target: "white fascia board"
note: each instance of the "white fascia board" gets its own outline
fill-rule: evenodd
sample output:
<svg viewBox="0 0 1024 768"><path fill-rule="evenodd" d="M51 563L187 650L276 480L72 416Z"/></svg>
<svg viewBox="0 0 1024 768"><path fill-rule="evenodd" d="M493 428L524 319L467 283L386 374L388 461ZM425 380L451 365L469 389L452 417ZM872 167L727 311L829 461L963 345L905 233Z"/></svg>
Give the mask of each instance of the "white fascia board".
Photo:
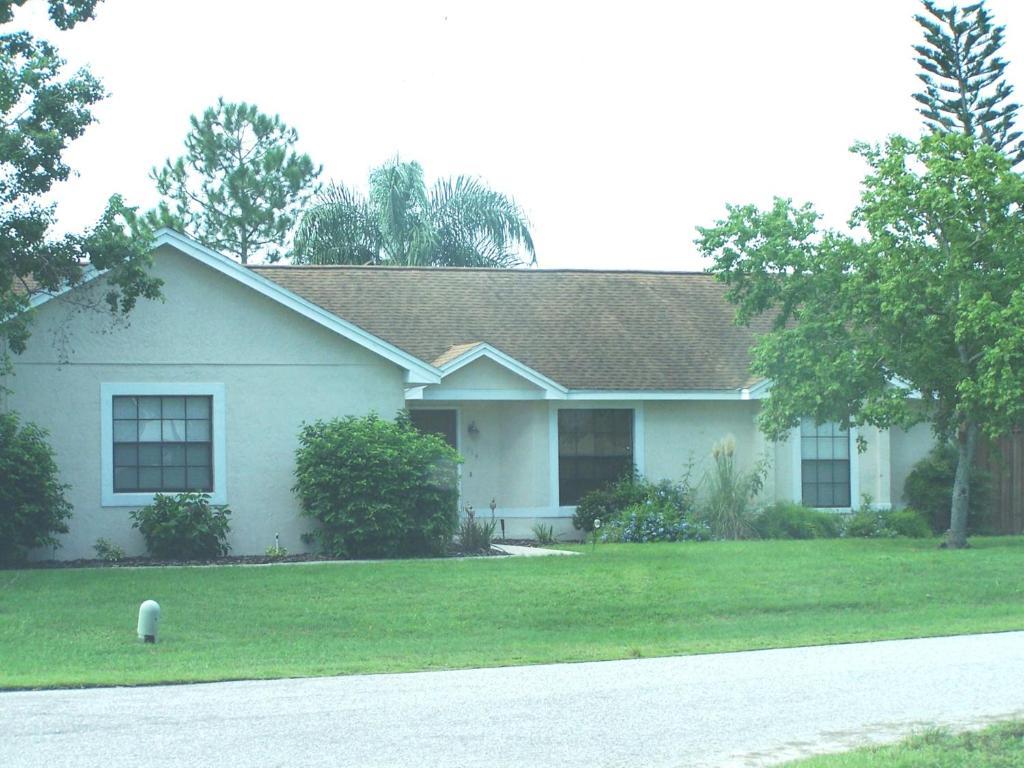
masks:
<svg viewBox="0 0 1024 768"><path fill-rule="evenodd" d="M406 384L427 384L441 382L441 371L374 335L301 297L293 292L232 260L171 229L163 228L157 231L153 245L154 249L167 245L262 294L406 370Z"/></svg>
<svg viewBox="0 0 1024 768"><path fill-rule="evenodd" d="M411 387L406 389L406 400L427 400L450 401L473 400L534 400L596 402L618 401L622 402L653 401L745 401L762 399L765 395L747 390L683 390L679 391L635 390L569 390L565 392L517 390L453 389L433 390L429 387Z"/></svg>
<svg viewBox="0 0 1024 768"><path fill-rule="evenodd" d="M753 399L746 390L680 390L676 391L652 390L570 390L565 399L572 400L587 400L600 401L604 400L639 401L673 400L680 401L737 401Z"/></svg>
<svg viewBox="0 0 1024 768"><path fill-rule="evenodd" d="M481 342L457 357L440 367L443 376L447 376L461 369L482 357L486 357L516 375L537 386L556 399L560 395L564 395L568 392L567 388L553 380L487 343Z"/></svg>
<svg viewBox="0 0 1024 768"><path fill-rule="evenodd" d="M406 390L406 400L445 401L539 401L557 399L549 396L546 392L538 390L506 389L449 389L433 390L428 387L424 388L410 389Z"/></svg>

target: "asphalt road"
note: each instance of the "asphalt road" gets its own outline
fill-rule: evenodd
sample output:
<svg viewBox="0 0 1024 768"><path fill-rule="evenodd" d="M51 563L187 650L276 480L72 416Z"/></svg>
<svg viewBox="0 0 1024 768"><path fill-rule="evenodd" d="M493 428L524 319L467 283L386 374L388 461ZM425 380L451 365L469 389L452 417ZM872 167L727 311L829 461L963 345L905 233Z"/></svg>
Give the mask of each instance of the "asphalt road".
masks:
<svg viewBox="0 0 1024 768"><path fill-rule="evenodd" d="M773 764L792 757L894 739L927 725L971 726L1010 716L1024 716L1024 632L641 660L422 673L177 686L0 693L0 767L225 766L555 766L559 768L621 766L751 766Z"/></svg>

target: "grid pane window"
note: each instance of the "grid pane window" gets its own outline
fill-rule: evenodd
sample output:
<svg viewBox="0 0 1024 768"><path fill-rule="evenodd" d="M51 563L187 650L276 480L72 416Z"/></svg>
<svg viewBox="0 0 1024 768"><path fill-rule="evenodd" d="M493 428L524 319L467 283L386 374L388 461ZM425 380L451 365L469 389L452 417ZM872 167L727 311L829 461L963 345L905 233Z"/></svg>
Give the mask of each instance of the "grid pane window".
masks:
<svg viewBox="0 0 1024 768"><path fill-rule="evenodd" d="M631 472L633 467L633 411L629 409L566 409L558 411L559 472L559 503L563 506L576 505L585 494L614 482Z"/></svg>
<svg viewBox="0 0 1024 768"><path fill-rule="evenodd" d="M812 507L829 508L851 506L850 476L850 443L849 432L832 423L817 425L806 419L801 425L801 475L803 503Z"/></svg>
<svg viewBox="0 0 1024 768"><path fill-rule="evenodd" d="M213 398L206 396L114 396L113 401L113 492L213 491L211 414Z"/></svg>

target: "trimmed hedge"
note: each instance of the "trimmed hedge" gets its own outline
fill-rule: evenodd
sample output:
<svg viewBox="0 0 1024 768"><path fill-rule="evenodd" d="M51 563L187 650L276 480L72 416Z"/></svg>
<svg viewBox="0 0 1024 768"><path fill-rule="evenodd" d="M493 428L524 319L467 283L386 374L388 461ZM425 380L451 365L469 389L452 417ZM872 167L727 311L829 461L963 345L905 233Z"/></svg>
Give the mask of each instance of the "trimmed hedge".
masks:
<svg viewBox="0 0 1024 768"><path fill-rule="evenodd" d="M458 524L457 466L462 459L440 436L419 433L404 413L392 422L373 414L366 417L349 417L303 425L296 454L295 487L303 514L320 522L310 535L333 557L393 557L441 554L452 540Z"/></svg>

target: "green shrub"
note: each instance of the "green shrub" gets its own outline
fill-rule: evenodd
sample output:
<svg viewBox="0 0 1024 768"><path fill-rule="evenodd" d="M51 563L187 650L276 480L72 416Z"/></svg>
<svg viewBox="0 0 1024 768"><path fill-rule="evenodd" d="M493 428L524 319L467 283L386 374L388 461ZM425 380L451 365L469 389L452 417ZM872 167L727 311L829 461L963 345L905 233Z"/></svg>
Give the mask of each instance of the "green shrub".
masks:
<svg viewBox="0 0 1024 768"><path fill-rule="evenodd" d="M349 417L306 424L301 429L296 457L295 486L303 514L320 522L313 535L327 554L338 557L391 557L442 553L454 536L458 524L457 453L438 435L419 433L403 413L394 421L386 421L373 414L366 417Z"/></svg>
<svg viewBox="0 0 1024 768"><path fill-rule="evenodd" d="M859 538L879 538L890 537L894 535L886 524L882 513L866 508L861 508L848 517L844 532L844 536Z"/></svg>
<svg viewBox="0 0 1024 768"><path fill-rule="evenodd" d="M754 533L762 539L805 539L838 538L843 532L843 519L841 515L815 509L793 502L777 502L765 508L751 523Z"/></svg>
<svg viewBox="0 0 1024 768"><path fill-rule="evenodd" d="M468 506L465 517L460 522L457 535L462 553L484 553L490 550L497 523L493 518L486 520L477 518L473 509Z"/></svg>
<svg viewBox="0 0 1024 768"><path fill-rule="evenodd" d="M232 512L225 506L212 506L208 494L188 492L174 495L156 494L152 504L131 512L132 526L140 531L152 556L161 559L190 560L204 560L226 555L229 550L226 540L230 527L228 518Z"/></svg>
<svg viewBox="0 0 1024 768"><path fill-rule="evenodd" d="M121 561L125 556L125 552L123 548L111 542L107 539L102 537L97 539L93 547L99 560L111 563Z"/></svg>
<svg viewBox="0 0 1024 768"><path fill-rule="evenodd" d="M71 517L72 507L64 495L69 486L59 482L59 471L47 440L48 432L30 422L22 426L14 413L0 414L0 565L21 562L30 550L44 546L60 546L54 534L68 532L67 520Z"/></svg>
<svg viewBox="0 0 1024 768"><path fill-rule="evenodd" d="M679 516L687 514L692 508L692 494L686 481L678 483L668 480L663 480L656 483L647 480L635 473L625 477L608 487L590 492L581 499L573 516L574 527L587 533L594 532L594 520L609 521L619 518L626 509L638 504L655 504L672 509Z"/></svg>
<svg viewBox="0 0 1024 768"><path fill-rule="evenodd" d="M600 530L600 539L604 542L641 543L664 541L702 541L710 539L710 531L706 524L683 513L672 503L647 501L629 506L607 521L603 521Z"/></svg>
<svg viewBox="0 0 1024 768"><path fill-rule="evenodd" d="M866 507L857 511L849 517L846 523L844 535L857 538L888 538L900 536L912 538L924 538L932 535L932 531L923 515L913 509L902 509L887 511L876 511Z"/></svg>
<svg viewBox="0 0 1024 768"><path fill-rule="evenodd" d="M713 463L712 469L704 476L702 484L705 488L699 518L706 523L716 538L737 539L745 538L753 533L752 522L755 515L755 501L762 488L767 472L766 461L759 461L751 470L744 472L737 468L735 458L735 442L730 436L715 444L712 451Z"/></svg>
<svg viewBox="0 0 1024 768"><path fill-rule="evenodd" d="M935 533L943 533L949 529L954 479L959 456L957 448L948 442L938 444L925 458L915 464L905 481L904 494L910 506L924 515ZM991 506L991 479L989 473L982 468L974 467L971 472L968 528L971 533L982 533L988 531Z"/></svg>
<svg viewBox="0 0 1024 768"><path fill-rule="evenodd" d="M885 525L896 536L901 536L911 538L928 538L934 534L926 517L916 510L909 508L891 510L884 514Z"/></svg>

